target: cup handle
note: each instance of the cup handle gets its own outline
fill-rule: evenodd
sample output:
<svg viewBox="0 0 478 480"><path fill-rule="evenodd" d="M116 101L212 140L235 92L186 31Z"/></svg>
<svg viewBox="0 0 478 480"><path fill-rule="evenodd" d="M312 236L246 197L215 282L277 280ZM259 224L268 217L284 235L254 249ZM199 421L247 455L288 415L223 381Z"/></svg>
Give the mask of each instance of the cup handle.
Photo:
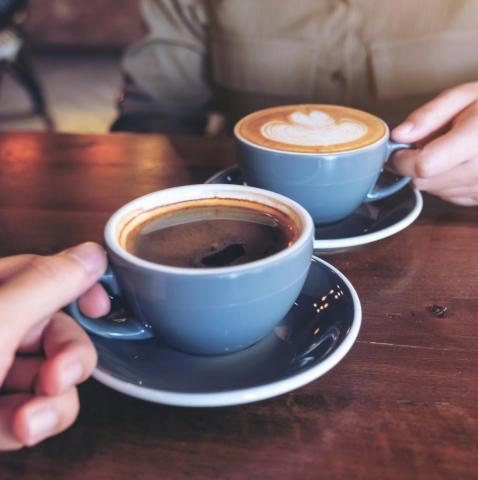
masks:
<svg viewBox="0 0 478 480"><path fill-rule="evenodd" d="M372 189L367 195L364 201L366 203L375 201L380 200L393 194L397 192L405 186L411 181L411 177L401 177L401 178L388 185L384 186L375 185ZM387 145L388 150L387 153L386 161L388 161L392 154L398 150L409 149L413 147L411 144L406 144L389 141Z"/></svg>
<svg viewBox="0 0 478 480"><path fill-rule="evenodd" d="M154 337L152 331L136 319L127 313L118 317L121 308L118 304L124 304L120 289L117 281L112 270L109 266L107 271L103 274L99 281L104 287L111 299L112 306L111 311L107 316L95 319L85 316L80 310L77 298L64 309L71 316L87 331L102 337L113 339L134 340L141 340ZM116 315L116 320L111 317Z"/></svg>

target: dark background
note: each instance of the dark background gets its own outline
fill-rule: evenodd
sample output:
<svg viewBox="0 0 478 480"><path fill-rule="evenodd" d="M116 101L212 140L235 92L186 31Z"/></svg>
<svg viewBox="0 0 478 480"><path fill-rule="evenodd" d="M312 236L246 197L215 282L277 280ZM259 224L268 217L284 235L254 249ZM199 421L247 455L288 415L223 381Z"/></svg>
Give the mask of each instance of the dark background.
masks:
<svg viewBox="0 0 478 480"><path fill-rule="evenodd" d="M140 37L144 31L140 14L139 0L89 0L85 1L73 0L29 0L29 16L25 24L25 30L33 46L40 49L60 47L64 48L69 47L111 49L121 49Z"/></svg>

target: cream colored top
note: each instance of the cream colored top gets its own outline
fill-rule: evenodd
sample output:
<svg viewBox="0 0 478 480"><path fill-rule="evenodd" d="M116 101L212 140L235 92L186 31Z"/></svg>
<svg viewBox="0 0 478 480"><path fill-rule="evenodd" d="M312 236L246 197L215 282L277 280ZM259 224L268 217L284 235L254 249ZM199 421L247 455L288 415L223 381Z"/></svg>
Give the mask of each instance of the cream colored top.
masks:
<svg viewBox="0 0 478 480"><path fill-rule="evenodd" d="M123 62L123 68L141 90L151 96L165 112L199 112L214 102L236 119L259 108L288 103L337 103L367 110L380 116L393 125L411 110L441 90L464 82L478 79L478 0L293 0L143 0L144 17L150 29L150 36L128 49Z"/></svg>

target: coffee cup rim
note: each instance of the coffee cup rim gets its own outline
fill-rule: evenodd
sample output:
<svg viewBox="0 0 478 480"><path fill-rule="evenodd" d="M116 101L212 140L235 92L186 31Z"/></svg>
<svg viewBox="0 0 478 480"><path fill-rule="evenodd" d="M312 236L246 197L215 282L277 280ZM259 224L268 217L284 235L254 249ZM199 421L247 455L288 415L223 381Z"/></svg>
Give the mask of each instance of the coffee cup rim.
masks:
<svg viewBox="0 0 478 480"><path fill-rule="evenodd" d="M153 192L137 198L125 204L113 213L106 223L104 230L104 239L107 246L111 251L127 262L149 270L174 274L203 275L214 275L232 273L238 273L279 261L301 250L305 244L313 239L314 233L314 223L309 213L298 203L280 194L259 188L239 185L209 184L195 184L169 188ZM130 253L120 245L118 238L118 227L128 214L135 211L139 214L162 205L168 205L184 201L200 200L204 198L226 198L251 200L257 203L262 203L278 208L291 218L290 211L300 222L300 232L298 237L292 245L278 252L261 259L233 266L203 268L181 267L165 265L142 259ZM167 198L173 192L173 200L157 202L158 198Z"/></svg>
<svg viewBox="0 0 478 480"><path fill-rule="evenodd" d="M250 113L246 115L236 122L233 129L233 134L237 140L254 148L275 153L306 156L318 156L327 157L333 156L340 157L349 154L364 151L376 147L382 143L388 141L390 136L390 129L385 121L372 113L350 107L346 107L341 105L329 104L317 104L311 103L309 104L293 104L283 105L261 109ZM241 123L251 116L261 111L265 111L271 108L288 108L296 106L298 107L303 105L319 107L325 105L328 107L344 107L366 113L373 116L383 124L385 128L385 132L383 136L371 144L345 151L327 152L296 152L289 150L284 150L261 145L245 138L239 133L239 127Z"/></svg>

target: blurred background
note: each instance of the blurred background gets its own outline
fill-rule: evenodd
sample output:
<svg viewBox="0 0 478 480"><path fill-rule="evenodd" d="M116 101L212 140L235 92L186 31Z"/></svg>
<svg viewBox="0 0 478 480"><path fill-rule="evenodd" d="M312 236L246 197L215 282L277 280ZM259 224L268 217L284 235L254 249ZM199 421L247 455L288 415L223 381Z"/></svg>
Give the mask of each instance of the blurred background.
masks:
<svg viewBox="0 0 478 480"><path fill-rule="evenodd" d="M121 81L119 63L123 49L144 34L139 8L139 0L91 0L83 2L75 0L0 0L0 130L44 130L51 127L60 132L85 133L103 133L108 131L116 113L116 102L120 91Z"/></svg>

